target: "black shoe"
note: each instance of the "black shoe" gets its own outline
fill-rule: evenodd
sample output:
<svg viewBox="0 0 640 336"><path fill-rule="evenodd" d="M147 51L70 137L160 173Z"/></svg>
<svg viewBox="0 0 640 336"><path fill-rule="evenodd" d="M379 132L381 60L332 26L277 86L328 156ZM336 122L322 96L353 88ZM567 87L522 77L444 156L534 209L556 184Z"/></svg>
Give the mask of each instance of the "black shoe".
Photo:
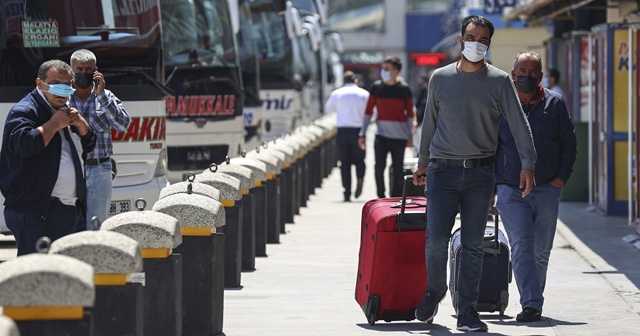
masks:
<svg viewBox="0 0 640 336"><path fill-rule="evenodd" d="M422 322L426 322L430 323L438 312L438 305L445 295L443 294L438 297L433 297L430 292L426 292L420 304L415 311L415 318Z"/></svg>
<svg viewBox="0 0 640 336"><path fill-rule="evenodd" d="M364 179L358 179L357 182L357 184L355 192L355 198L360 198L358 197L362 194L363 180Z"/></svg>
<svg viewBox="0 0 640 336"><path fill-rule="evenodd" d="M459 312L457 320L457 330L462 331L488 331L488 327L485 323L480 320L478 313L476 311L472 312Z"/></svg>
<svg viewBox="0 0 640 336"><path fill-rule="evenodd" d="M539 311L533 308L527 307L525 307L522 312L517 315L516 320L519 322L529 322L540 321L541 319L541 311Z"/></svg>
<svg viewBox="0 0 640 336"><path fill-rule="evenodd" d="M351 202L350 199L350 197L349 196L345 196L344 198L344 202Z"/></svg>

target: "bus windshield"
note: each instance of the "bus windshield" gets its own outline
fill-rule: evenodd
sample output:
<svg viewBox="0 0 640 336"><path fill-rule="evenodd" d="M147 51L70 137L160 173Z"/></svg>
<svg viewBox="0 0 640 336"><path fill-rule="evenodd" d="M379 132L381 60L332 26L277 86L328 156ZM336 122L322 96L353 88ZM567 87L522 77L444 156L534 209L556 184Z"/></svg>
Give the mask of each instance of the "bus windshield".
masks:
<svg viewBox="0 0 640 336"><path fill-rule="evenodd" d="M108 70L116 70L116 77L108 78L110 84L140 84L136 82L156 81L162 77L161 54L159 11L157 1L132 2L125 0L60 0L56 1L36 0L3 0L0 9L0 78L0 87L26 87L33 88L35 77L40 64L49 59L58 59L68 62L72 53L81 48L89 49L95 53L99 61L100 70L108 77L115 74Z"/></svg>
<svg viewBox="0 0 640 336"><path fill-rule="evenodd" d="M161 0L165 54L165 62L167 66L190 67L195 64L203 66L237 66L238 62L226 0Z"/></svg>

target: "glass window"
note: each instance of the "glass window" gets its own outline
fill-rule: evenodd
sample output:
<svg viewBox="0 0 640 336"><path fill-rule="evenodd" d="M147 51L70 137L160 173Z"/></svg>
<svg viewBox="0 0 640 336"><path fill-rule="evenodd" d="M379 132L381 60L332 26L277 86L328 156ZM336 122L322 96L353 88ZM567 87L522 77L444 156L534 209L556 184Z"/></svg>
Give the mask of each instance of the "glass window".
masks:
<svg viewBox="0 0 640 336"><path fill-rule="evenodd" d="M199 63L203 65L232 65L237 63L234 41L230 24L229 15L226 10L226 0L161 0L164 45L167 64L173 64L177 63L186 64Z"/></svg>
<svg viewBox="0 0 640 336"><path fill-rule="evenodd" d="M145 6L129 6L125 0L115 0L104 6L101 0L13 0L0 2L0 85L9 87L22 86L32 87L37 70L44 61L56 58L68 62L71 54L78 49L84 48L92 50L97 55L102 72L109 77L108 82L113 84L123 77L133 77L128 75L118 75L104 70L124 67L145 69L146 74L152 77L160 76L156 73L160 42L159 8L157 2L152 0L145 2Z"/></svg>
<svg viewBox="0 0 640 336"><path fill-rule="evenodd" d="M342 1L331 1L329 4L328 24L330 29L338 31L363 31L384 32L384 25L385 13L383 0L344 0Z"/></svg>
<svg viewBox="0 0 640 336"><path fill-rule="evenodd" d="M407 12L416 12L428 14L434 14L443 13L447 10L450 5L452 0L407 0Z"/></svg>

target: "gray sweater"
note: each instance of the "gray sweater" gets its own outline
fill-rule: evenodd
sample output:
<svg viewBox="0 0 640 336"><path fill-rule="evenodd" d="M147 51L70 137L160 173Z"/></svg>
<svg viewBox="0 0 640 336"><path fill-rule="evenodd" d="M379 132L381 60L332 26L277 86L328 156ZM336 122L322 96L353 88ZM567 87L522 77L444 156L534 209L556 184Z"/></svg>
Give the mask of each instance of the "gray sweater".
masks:
<svg viewBox="0 0 640 336"><path fill-rule="evenodd" d="M530 128L521 106L511 79L507 73L489 64L474 73L465 73L458 69L456 62L435 70L430 80L420 148L419 165L426 167L430 158L457 159L473 159L489 157L496 154L498 142L498 129L501 117L506 118L518 149L523 169L534 170L537 157Z"/></svg>

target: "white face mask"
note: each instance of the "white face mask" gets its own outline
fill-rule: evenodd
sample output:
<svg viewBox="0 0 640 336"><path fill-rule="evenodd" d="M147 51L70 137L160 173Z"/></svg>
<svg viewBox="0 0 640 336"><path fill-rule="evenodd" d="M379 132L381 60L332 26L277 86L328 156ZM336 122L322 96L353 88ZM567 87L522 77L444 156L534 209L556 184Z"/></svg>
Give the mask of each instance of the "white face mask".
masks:
<svg viewBox="0 0 640 336"><path fill-rule="evenodd" d="M464 48L462 51L462 55L469 61L474 63L482 61L484 59L488 49L488 46L478 42L470 42L464 41Z"/></svg>
<svg viewBox="0 0 640 336"><path fill-rule="evenodd" d="M391 79L391 75L390 75L389 71L383 70L381 70L380 75L383 81L389 81Z"/></svg>

